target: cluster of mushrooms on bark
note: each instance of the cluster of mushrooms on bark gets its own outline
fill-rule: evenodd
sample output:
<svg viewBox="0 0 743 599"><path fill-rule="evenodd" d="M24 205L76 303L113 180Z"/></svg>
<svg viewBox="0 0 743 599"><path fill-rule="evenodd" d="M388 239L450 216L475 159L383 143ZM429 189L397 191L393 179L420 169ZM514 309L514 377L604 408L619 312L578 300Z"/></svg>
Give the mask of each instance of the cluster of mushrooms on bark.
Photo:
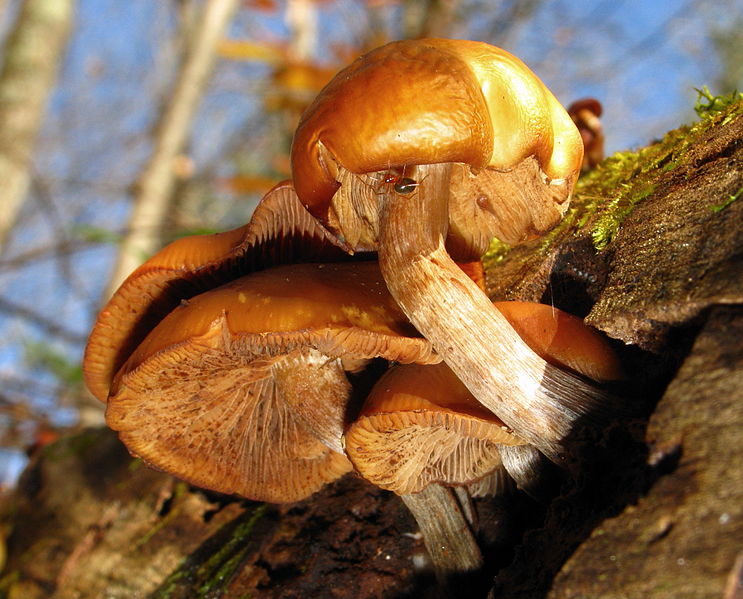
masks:
<svg viewBox="0 0 743 599"><path fill-rule="evenodd" d="M493 236L512 245L545 233L563 217L585 155L581 134L566 110L522 62L503 50L478 42L432 39L390 43L361 57L331 80L304 114L296 132L291 153L293 181L279 184L263 198L247 225L225 233L179 238L133 272L102 310L89 338L84 365L87 386L107 406L105 419L135 457L198 486L259 501L296 502L350 471L400 495L416 517L439 578L478 569L483 561L466 517L466 494L496 493L509 476L528 490L535 460L542 454L559 465L570 455L569 437L576 424L615 406L602 384L621 377L621 367L604 338L577 318L546 305L518 302L492 302L485 293L479 260Z"/></svg>

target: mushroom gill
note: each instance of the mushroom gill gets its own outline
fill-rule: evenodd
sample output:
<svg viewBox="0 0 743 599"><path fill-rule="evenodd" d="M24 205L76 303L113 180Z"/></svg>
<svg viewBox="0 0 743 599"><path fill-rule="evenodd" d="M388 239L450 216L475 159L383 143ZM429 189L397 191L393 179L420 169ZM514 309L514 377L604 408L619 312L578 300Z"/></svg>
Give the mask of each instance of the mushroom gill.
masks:
<svg viewBox="0 0 743 599"><path fill-rule="evenodd" d="M377 357L400 362L438 362L427 341L419 337L387 292L375 262L289 265L253 273L184 302L161 321L131 355L113 380L105 418L133 454L142 457L147 463L200 486L263 501L288 502L300 500L351 468L341 451L340 440L347 417L350 390L343 365ZM298 376L287 376L288 369Z"/></svg>

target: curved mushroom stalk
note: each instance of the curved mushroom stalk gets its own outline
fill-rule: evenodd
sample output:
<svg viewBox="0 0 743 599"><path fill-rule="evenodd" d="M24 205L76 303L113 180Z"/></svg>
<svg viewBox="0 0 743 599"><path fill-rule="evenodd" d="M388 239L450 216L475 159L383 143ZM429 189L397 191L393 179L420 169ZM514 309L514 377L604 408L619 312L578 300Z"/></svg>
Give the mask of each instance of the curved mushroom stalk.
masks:
<svg viewBox="0 0 743 599"><path fill-rule="evenodd" d="M518 488L536 500L545 502L553 497L564 477L564 472L547 460L543 454L533 446L529 445L503 446L500 452L504 468L510 478ZM472 496L477 496L474 491Z"/></svg>
<svg viewBox="0 0 743 599"><path fill-rule="evenodd" d="M383 275L391 293L414 325L432 344L445 361L479 401L497 415L521 437L538 448L554 461L561 462L569 450L565 445L566 440L580 420L606 408L611 398L599 388L548 363L530 348L480 289L456 265L444 247L448 226L448 195L451 167L447 164L417 166L410 175L418 184L406 195L392 189L380 195L379 260Z"/></svg>
<svg viewBox="0 0 743 599"><path fill-rule="evenodd" d="M475 497L505 493L513 486L512 474L521 488L533 494L544 495L545 483L540 453L511 432L502 421L483 408L463 383L445 363L433 365L410 364L393 367L382 376L368 395L357 419L345 432L346 453L357 471L370 482L400 495L416 516L440 579L445 580L458 570L462 573L476 568L478 550L471 528L475 519L473 514L468 514L469 498L466 489ZM491 306L506 319L531 350L549 362L551 368L567 369L598 380L612 380L622 376L619 362L606 341L579 318L545 305L525 302L499 302ZM456 485L457 500L440 485ZM451 554L454 546L463 552L462 557Z"/></svg>

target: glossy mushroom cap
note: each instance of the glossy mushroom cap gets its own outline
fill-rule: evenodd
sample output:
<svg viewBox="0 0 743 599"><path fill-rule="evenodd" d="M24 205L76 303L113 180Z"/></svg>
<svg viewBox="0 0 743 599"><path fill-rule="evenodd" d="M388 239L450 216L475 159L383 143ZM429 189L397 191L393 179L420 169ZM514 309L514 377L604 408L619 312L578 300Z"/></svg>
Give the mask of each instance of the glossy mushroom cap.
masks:
<svg viewBox="0 0 743 599"><path fill-rule="evenodd" d="M564 215L582 162L583 146L575 124L543 84L519 60L501 50L477 42L437 39L396 42L368 53L339 74L327 85L301 120L292 148L292 170L299 198L350 251L375 250L389 291L417 329L424 335L477 399L518 433L556 462L565 462L574 426L587 424L586 414L606 413L613 399L588 384L549 365L524 343L471 280L454 263L480 258L493 236L511 245L538 236L555 226Z"/></svg>
<svg viewBox="0 0 743 599"><path fill-rule="evenodd" d="M318 438L335 426L339 447L349 390L342 362L378 357L399 361L438 362L427 341L419 337L389 295L375 263L290 265L254 273L184 302L160 322L127 360L113 382L106 415L108 425L118 432L130 451L151 465L202 487L264 501L289 502L304 498L351 468L346 458ZM322 424L319 415L329 415L334 425ZM309 405L310 414L300 412Z"/></svg>
<svg viewBox="0 0 743 599"><path fill-rule="evenodd" d="M100 312L86 346L83 370L87 386L98 399L105 402L113 376L151 329L182 301L234 278L262 268L298 261L340 260L345 254L332 237L299 203L290 183L284 182L269 191L257 207L249 224L225 233L184 237L168 245L144 263L128 277Z"/></svg>
<svg viewBox="0 0 743 599"><path fill-rule="evenodd" d="M450 162L466 164L474 168L511 169L530 156L536 158L545 178L552 180L572 179L579 170L582 157L582 146L579 135L566 112L540 80L517 58L505 51L481 42L441 39L424 39L394 42L369 52L342 71L324 88L303 116L296 133L292 148L292 167L297 194L310 211L327 223L330 200L338 188L337 175L339 168L358 174L401 168L412 165Z"/></svg>
<svg viewBox="0 0 743 599"><path fill-rule="evenodd" d="M591 97L587 97L575 101L570 104L567 109L569 114L576 114L586 109L597 117L601 116L603 112L603 107L599 100Z"/></svg>
<svg viewBox="0 0 743 599"><path fill-rule="evenodd" d="M596 330L588 325L580 318L554 307L532 302L506 301L494 303L495 307L503 314L519 335L534 351L548 362L564 369L568 369L601 383L624 379L624 373L618 357L605 338Z"/></svg>

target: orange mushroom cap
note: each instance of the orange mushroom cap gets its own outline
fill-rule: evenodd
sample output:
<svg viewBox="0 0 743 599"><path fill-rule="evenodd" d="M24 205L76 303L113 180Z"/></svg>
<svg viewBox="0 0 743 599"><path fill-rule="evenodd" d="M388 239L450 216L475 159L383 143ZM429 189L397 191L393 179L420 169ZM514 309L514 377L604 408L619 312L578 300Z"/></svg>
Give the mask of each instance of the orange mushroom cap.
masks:
<svg viewBox="0 0 743 599"><path fill-rule="evenodd" d="M86 347L83 370L87 386L99 400L105 401L115 373L154 326L182 301L230 279L255 270L292 262L342 259L345 255L333 237L301 206L290 183L284 182L272 189L258 205L249 224L224 233L184 237L173 242L154 255L131 274L102 309L92 330Z"/></svg>
<svg viewBox="0 0 743 599"><path fill-rule="evenodd" d="M578 317L551 306L531 302L505 301L493 303L496 307L508 320L511 325L533 351L552 364L562 368L566 368L599 382L617 381L624 378L620 360L605 338L601 334Z"/></svg>
<svg viewBox="0 0 743 599"><path fill-rule="evenodd" d="M339 186L334 174L338 166L358 174L411 165L459 162L478 168L511 169L527 157L534 156L548 179L570 179L580 170L583 149L580 138L568 115L544 84L517 58L505 51L481 42L443 39L424 39L393 42L369 52L340 72L321 92L302 117L292 145L292 166L295 185L300 199L314 215L325 220L330 200Z"/></svg>
<svg viewBox="0 0 743 599"><path fill-rule="evenodd" d="M585 97L587 98L582 98L573 102L568 106L567 110L569 114L576 114L583 110L587 110L594 114L597 118L601 116L603 112L603 107L599 100L591 97Z"/></svg>
<svg viewBox="0 0 743 599"><path fill-rule="evenodd" d="M604 146L605 138L602 125L600 120L603 110L601 103L596 98L583 98L571 103L567 110L570 116L577 126L581 136L584 147L584 158L582 170L586 171L597 166L604 158Z"/></svg>
<svg viewBox="0 0 743 599"><path fill-rule="evenodd" d="M484 479L501 465L499 445L524 445L495 415L482 407L445 363L431 365L411 364L392 368L379 380L367 398L357 420L345 432L346 453L357 471L377 486L400 494L417 493L431 483L454 485L484 483L474 488L483 494L494 481ZM579 318L547 305L525 302L497 302L496 306L527 344L547 361L600 381L616 380L622 377L620 362L605 339Z"/></svg>
<svg viewBox="0 0 743 599"><path fill-rule="evenodd" d="M471 483L487 475L500 465L499 444L522 444L495 415L482 407L447 366L442 363L432 366L413 364L393 367L376 384L369 395L359 416L345 433L346 453L358 472L373 484L401 495L416 493L435 482L452 485Z"/></svg>
<svg viewBox="0 0 743 599"><path fill-rule="evenodd" d="M387 292L376 263L288 265L254 273L186 301L163 319L137 348L115 376L105 418L133 454L141 456L147 463L203 487L259 500L281 502L300 500L351 468L346 458L319 439L314 426L323 434L334 427L340 444L349 389L342 361L379 357L402 362L418 361L430 363L438 361L429 344L417 334ZM306 403L312 412L327 414L334 422L319 425ZM300 376L286 375L291 368Z"/></svg>

